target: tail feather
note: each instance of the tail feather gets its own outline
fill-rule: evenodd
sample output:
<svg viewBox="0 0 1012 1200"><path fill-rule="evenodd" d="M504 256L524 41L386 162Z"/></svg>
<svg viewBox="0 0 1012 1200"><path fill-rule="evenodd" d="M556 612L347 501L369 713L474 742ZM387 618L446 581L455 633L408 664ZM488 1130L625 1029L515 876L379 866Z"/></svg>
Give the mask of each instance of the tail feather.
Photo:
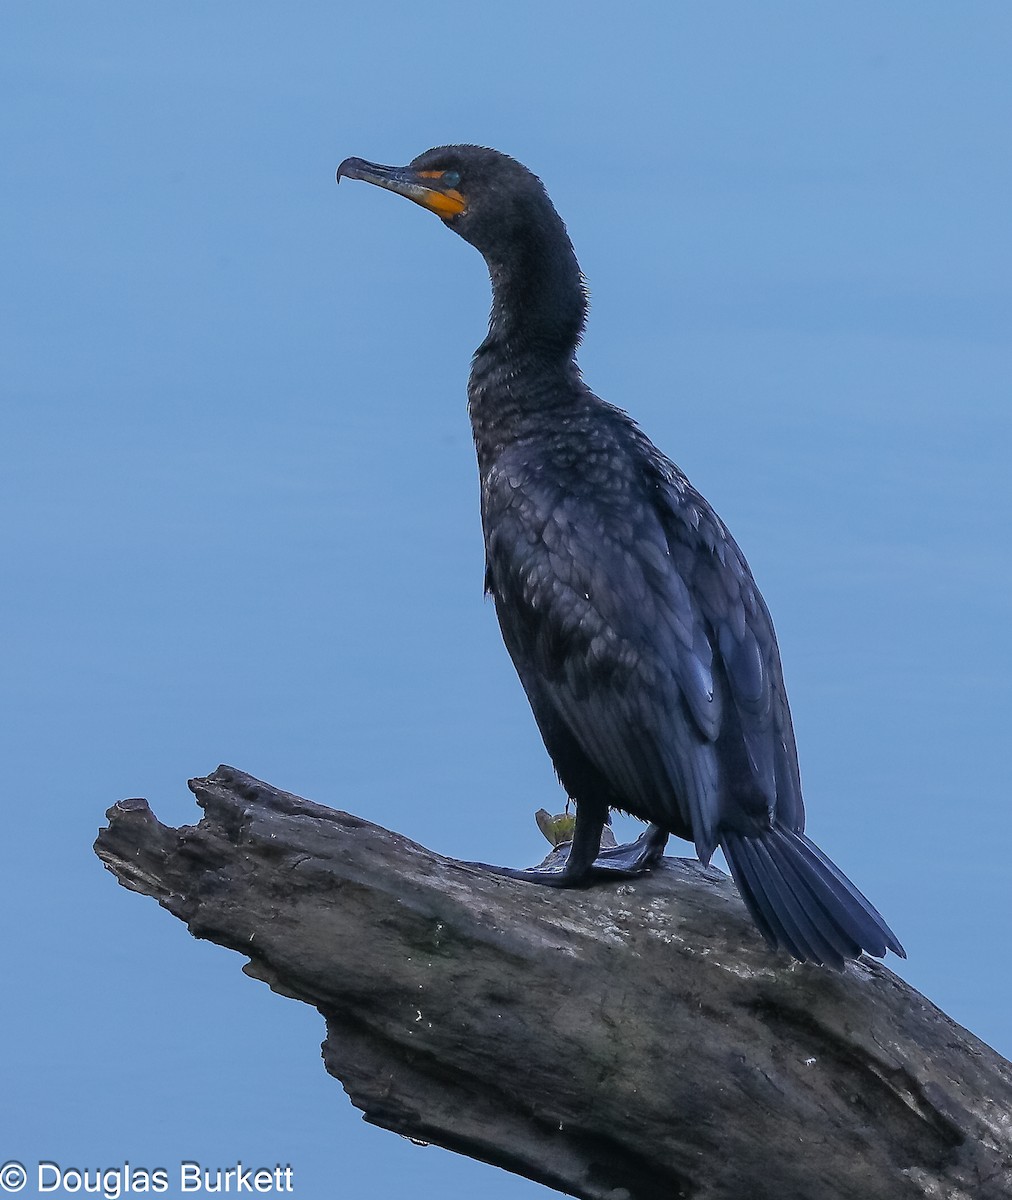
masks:
<svg viewBox="0 0 1012 1200"><path fill-rule="evenodd" d="M904 949L879 912L831 860L812 842L802 834L795 834L777 829L777 835L792 855L808 857L815 869L813 881L824 895L823 904L831 907L835 903L842 903L848 912L864 951L882 958L889 949L899 956L906 958Z"/></svg>
<svg viewBox="0 0 1012 1200"><path fill-rule="evenodd" d="M723 846L740 893L761 931L774 947L781 946L801 961L811 961L841 968L845 959L859 956L861 948L857 942L841 934L834 923L827 920L824 912L802 880L797 879L789 864L776 861L760 837L732 837Z"/></svg>
<svg viewBox="0 0 1012 1200"><path fill-rule="evenodd" d="M824 903L821 910L812 907L811 900L812 888L803 873L797 870L794 863L786 859L778 860L761 839L751 843L755 853L781 901L780 911L789 914L799 935L799 943L807 948L809 959L822 962L838 962L859 956L863 947L832 919Z"/></svg>
<svg viewBox="0 0 1012 1200"><path fill-rule="evenodd" d="M754 922L767 942L774 948L782 944L777 932L780 925L776 915L775 907L769 900L758 873L750 861L745 840L727 834L720 843L736 886Z"/></svg>
<svg viewBox="0 0 1012 1200"><path fill-rule="evenodd" d="M767 941L790 952L795 958L841 969L846 960L858 957L863 951L881 958L888 949L905 958L904 949L879 913L841 871L805 836L778 826L753 836L723 831L720 841L737 887L755 922Z"/></svg>

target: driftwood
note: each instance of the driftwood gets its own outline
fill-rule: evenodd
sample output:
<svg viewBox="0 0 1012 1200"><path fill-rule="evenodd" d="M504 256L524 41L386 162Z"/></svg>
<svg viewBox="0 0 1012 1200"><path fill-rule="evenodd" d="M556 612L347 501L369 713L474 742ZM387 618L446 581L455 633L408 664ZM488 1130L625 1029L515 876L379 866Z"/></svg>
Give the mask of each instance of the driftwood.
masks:
<svg viewBox="0 0 1012 1200"><path fill-rule="evenodd" d="M144 800L124 800L110 809L95 851L124 886L154 898L194 933L248 956L245 972L280 993L316 1006L327 1021L324 1062L370 1122L490 1162L564 1192L597 1200L904 1200L1007 1200L1012 1194L1012 1067L876 961L862 960L840 973L793 963L765 948L725 875L688 860L670 859L642 880L567 893L522 883L447 859L365 821L277 790L229 767L189 783L205 813L198 826L173 829L158 823Z"/></svg>

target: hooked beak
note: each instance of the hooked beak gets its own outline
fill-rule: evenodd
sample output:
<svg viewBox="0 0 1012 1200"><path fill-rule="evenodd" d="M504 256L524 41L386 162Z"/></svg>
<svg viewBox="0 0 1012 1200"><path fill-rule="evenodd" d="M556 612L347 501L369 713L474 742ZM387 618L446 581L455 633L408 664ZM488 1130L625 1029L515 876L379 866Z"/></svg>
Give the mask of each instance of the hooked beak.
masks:
<svg viewBox="0 0 1012 1200"><path fill-rule="evenodd" d="M398 193L433 212L444 220L460 215L468 206L464 196L454 188L441 185L442 171L417 171L410 167L393 167L376 164L352 156L343 161L337 169L337 181L343 178L362 180Z"/></svg>

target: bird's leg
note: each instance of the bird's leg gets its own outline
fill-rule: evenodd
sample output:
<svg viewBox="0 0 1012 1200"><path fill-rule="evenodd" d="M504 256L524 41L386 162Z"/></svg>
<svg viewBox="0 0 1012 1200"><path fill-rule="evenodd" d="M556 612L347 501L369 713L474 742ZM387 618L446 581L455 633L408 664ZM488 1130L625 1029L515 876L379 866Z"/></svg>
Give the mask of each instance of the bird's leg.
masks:
<svg viewBox="0 0 1012 1200"><path fill-rule="evenodd" d="M667 832L653 824L633 843L602 849L600 845L606 818L581 809L578 804L573 841L557 848L552 865L521 869L478 863L470 864L507 877L559 888L587 886L597 880L632 878L642 874L661 860L668 836Z"/></svg>
<svg viewBox="0 0 1012 1200"><path fill-rule="evenodd" d="M578 805L572 843L560 845L553 854L551 865L524 869L513 868L481 863L469 864L507 877L559 888L584 886L591 882L591 873L599 850L603 830L607 817L607 809L602 813L587 806Z"/></svg>

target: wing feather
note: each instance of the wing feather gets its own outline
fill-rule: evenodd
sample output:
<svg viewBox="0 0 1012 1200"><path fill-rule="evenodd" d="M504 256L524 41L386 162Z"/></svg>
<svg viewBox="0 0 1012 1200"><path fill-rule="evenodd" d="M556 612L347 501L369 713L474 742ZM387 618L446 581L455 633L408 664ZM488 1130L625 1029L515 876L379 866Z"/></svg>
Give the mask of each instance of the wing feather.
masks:
<svg viewBox="0 0 1012 1200"><path fill-rule="evenodd" d="M525 469L522 464L492 467L483 484L488 588L495 598L503 634L543 731L560 720L613 793L612 803L692 838L705 861L716 845L718 825L746 792L748 813L772 815L781 802L791 820L803 819L793 740L772 624L742 554L715 514L667 460L659 460L659 479L653 503L632 504L627 490L610 510L606 498L565 493L549 483L550 472Z"/></svg>

